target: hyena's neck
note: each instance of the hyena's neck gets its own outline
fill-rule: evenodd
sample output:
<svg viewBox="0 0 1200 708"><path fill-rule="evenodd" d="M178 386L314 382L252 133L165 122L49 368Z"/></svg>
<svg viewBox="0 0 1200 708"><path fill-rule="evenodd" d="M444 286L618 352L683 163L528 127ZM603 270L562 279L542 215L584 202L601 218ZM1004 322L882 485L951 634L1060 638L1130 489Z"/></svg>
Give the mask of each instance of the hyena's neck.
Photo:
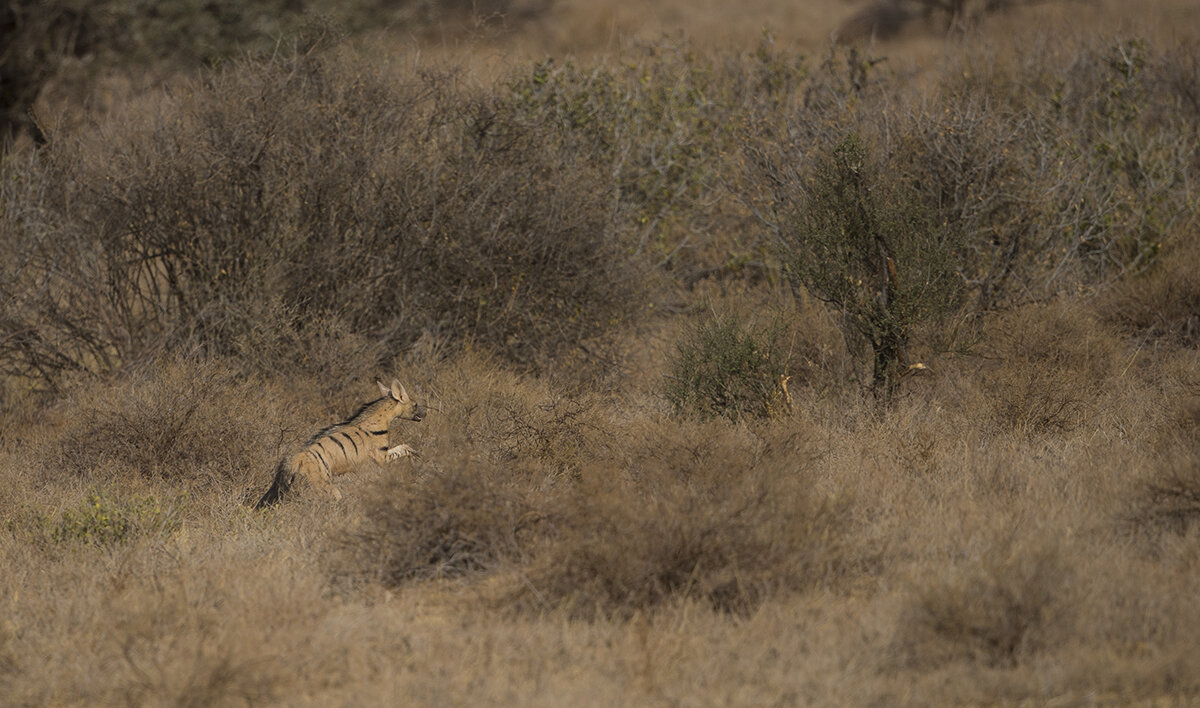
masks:
<svg viewBox="0 0 1200 708"><path fill-rule="evenodd" d="M367 432L373 435L382 435L388 433L388 421L380 419L373 421L360 423L360 426Z"/></svg>
<svg viewBox="0 0 1200 708"><path fill-rule="evenodd" d="M355 415L348 422L376 435L387 432L390 419L391 399L385 397L367 404Z"/></svg>

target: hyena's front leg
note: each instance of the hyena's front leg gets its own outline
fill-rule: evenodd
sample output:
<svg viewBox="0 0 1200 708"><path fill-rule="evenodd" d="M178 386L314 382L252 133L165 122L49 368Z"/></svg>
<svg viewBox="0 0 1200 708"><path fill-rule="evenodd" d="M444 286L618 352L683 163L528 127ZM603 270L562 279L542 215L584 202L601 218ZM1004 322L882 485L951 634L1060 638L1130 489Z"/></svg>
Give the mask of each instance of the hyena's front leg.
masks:
<svg viewBox="0 0 1200 708"><path fill-rule="evenodd" d="M397 460L403 457L414 456L419 456L415 449L406 444L401 444L387 450L387 460L392 461Z"/></svg>

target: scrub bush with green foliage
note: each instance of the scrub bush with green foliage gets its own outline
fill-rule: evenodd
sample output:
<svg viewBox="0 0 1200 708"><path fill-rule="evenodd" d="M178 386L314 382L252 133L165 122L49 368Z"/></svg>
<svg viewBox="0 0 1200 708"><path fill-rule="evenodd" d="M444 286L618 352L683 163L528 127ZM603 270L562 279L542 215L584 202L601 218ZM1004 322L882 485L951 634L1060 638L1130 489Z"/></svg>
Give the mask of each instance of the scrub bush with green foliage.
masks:
<svg viewBox="0 0 1200 708"><path fill-rule="evenodd" d="M180 527L179 511L180 501L164 506L156 497L144 496L125 501L113 500L103 493L96 493L88 496L78 507L64 510L58 522L51 525L50 538L57 543L81 543L86 545L107 546L124 543L136 537L153 533L169 534Z"/></svg>
<svg viewBox="0 0 1200 708"><path fill-rule="evenodd" d="M768 417L783 410L787 403L787 356L782 345L783 327L779 321L766 326L745 325L734 316L711 313L705 316L691 327L677 345L665 382L665 396L677 412L693 412L705 417L721 416L734 420L749 417Z"/></svg>
<svg viewBox="0 0 1200 708"><path fill-rule="evenodd" d="M781 161L765 164L762 178L770 185L773 200L770 224L784 272L792 285L832 305L844 315L847 329L868 342L873 353L872 388L879 392L888 392L908 363L906 350L909 331L917 323L947 314L958 306L962 291L958 270L956 232L946 230L934 220L920 193L903 179L889 172L889 165L873 156L864 138L850 132L825 155L818 155L811 173L794 171L795 153L786 153Z"/></svg>

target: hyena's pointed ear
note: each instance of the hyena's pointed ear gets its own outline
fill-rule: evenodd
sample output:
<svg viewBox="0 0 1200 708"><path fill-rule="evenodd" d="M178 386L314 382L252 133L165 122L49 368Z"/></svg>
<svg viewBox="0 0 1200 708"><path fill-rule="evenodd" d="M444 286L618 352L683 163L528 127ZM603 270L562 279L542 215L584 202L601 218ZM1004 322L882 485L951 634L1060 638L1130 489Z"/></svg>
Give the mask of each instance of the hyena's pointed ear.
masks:
<svg viewBox="0 0 1200 708"><path fill-rule="evenodd" d="M381 381L377 380L377 384L382 395L385 396L390 396L391 392L387 386Z"/></svg>
<svg viewBox="0 0 1200 708"><path fill-rule="evenodd" d="M404 401L408 399L408 395L404 387L397 379L393 379L390 390L390 394L396 401Z"/></svg>

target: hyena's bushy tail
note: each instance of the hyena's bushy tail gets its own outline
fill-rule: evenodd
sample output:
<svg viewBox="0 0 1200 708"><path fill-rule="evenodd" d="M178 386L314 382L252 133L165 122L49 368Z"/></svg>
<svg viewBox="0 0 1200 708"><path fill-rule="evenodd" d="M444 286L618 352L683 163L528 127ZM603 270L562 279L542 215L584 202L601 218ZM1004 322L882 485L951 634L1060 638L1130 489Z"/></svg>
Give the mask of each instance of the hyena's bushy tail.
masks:
<svg viewBox="0 0 1200 708"><path fill-rule="evenodd" d="M281 460L276 469L273 484L255 506L256 509L262 509L277 504L288 490L290 486L287 459Z"/></svg>

